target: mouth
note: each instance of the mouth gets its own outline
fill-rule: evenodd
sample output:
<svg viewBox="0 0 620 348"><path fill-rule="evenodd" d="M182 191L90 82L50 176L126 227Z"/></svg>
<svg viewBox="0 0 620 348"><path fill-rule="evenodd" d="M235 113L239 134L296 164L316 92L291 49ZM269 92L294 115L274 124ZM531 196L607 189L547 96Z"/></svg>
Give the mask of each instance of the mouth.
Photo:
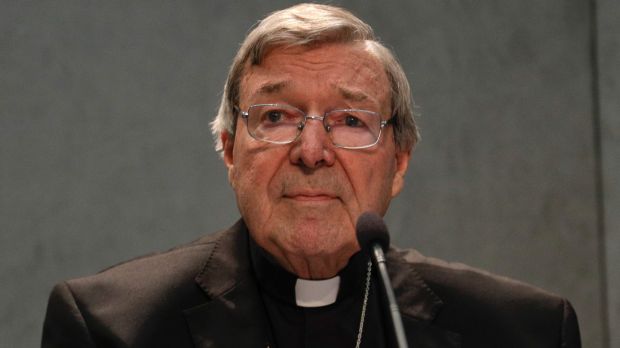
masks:
<svg viewBox="0 0 620 348"><path fill-rule="evenodd" d="M338 199L338 197L332 193L322 192L307 192L291 192L283 195L284 198L289 199L296 201L303 202L321 202L330 201Z"/></svg>

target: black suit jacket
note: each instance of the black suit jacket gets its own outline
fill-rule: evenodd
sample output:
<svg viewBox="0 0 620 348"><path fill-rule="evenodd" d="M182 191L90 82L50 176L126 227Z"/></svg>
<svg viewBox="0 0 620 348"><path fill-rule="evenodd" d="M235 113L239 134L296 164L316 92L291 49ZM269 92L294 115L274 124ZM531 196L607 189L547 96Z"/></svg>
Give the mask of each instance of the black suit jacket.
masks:
<svg viewBox="0 0 620 348"><path fill-rule="evenodd" d="M228 230L211 235L185 246L122 263L92 276L68 281L57 285L50 296L43 332L42 347L262 347L273 346L267 316L262 303L249 259L247 227L241 221ZM568 301L527 285L465 266L424 257L416 251L391 249L387 256L391 278L411 348L450 347L580 347L580 340L576 316Z"/></svg>

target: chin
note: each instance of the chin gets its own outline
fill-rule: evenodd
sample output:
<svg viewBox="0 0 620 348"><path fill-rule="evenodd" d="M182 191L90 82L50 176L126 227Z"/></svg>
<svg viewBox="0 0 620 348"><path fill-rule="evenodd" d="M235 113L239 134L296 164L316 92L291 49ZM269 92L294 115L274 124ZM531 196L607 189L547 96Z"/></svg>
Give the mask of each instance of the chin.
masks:
<svg viewBox="0 0 620 348"><path fill-rule="evenodd" d="M340 254L349 249L353 248L357 245L355 242L345 238L342 231L331 231L302 228L295 231L287 235L283 241L286 249L290 252L299 256L310 257L328 257Z"/></svg>

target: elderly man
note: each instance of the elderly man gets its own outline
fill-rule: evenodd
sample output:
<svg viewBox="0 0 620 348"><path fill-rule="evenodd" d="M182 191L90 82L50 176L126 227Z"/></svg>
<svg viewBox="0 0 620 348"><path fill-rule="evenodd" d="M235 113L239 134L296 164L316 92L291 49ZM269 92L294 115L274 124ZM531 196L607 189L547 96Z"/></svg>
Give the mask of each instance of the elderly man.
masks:
<svg viewBox="0 0 620 348"><path fill-rule="evenodd" d="M389 50L377 42L370 27L350 13L337 7L303 4L274 13L259 23L247 36L231 67L218 115L212 125L235 193L242 219L231 228L170 251L139 258L108 269L96 275L58 284L51 295L43 335L43 347L392 347L395 342L377 276L356 238L355 228L359 215L368 211L384 215L392 198L401 191L411 152L417 140L408 80ZM464 266L426 258L416 252L390 249L387 256L391 279L401 311L406 335L411 347L579 347L579 335L575 314L567 301L529 286Z"/></svg>

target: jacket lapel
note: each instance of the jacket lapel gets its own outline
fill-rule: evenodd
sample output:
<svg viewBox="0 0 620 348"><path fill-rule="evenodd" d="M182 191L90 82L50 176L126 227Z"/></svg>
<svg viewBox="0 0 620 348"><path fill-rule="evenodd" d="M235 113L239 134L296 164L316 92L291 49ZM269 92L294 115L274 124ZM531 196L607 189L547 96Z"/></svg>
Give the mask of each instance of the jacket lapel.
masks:
<svg viewBox="0 0 620 348"><path fill-rule="evenodd" d="M215 246L202 271L195 279L197 283L208 295L210 301L184 311L195 345L199 347L269 347L269 323L252 271L248 253L248 240L246 226L240 221L229 230L223 233L217 238Z"/></svg>
<svg viewBox="0 0 620 348"><path fill-rule="evenodd" d="M390 278L403 320L403 325L407 334L408 343L413 347L428 348L454 348L461 347L461 338L459 334L431 325L443 305L443 301L434 293L415 269L415 263L422 260L423 256L414 250L402 251L391 248L387 255L387 260Z"/></svg>

